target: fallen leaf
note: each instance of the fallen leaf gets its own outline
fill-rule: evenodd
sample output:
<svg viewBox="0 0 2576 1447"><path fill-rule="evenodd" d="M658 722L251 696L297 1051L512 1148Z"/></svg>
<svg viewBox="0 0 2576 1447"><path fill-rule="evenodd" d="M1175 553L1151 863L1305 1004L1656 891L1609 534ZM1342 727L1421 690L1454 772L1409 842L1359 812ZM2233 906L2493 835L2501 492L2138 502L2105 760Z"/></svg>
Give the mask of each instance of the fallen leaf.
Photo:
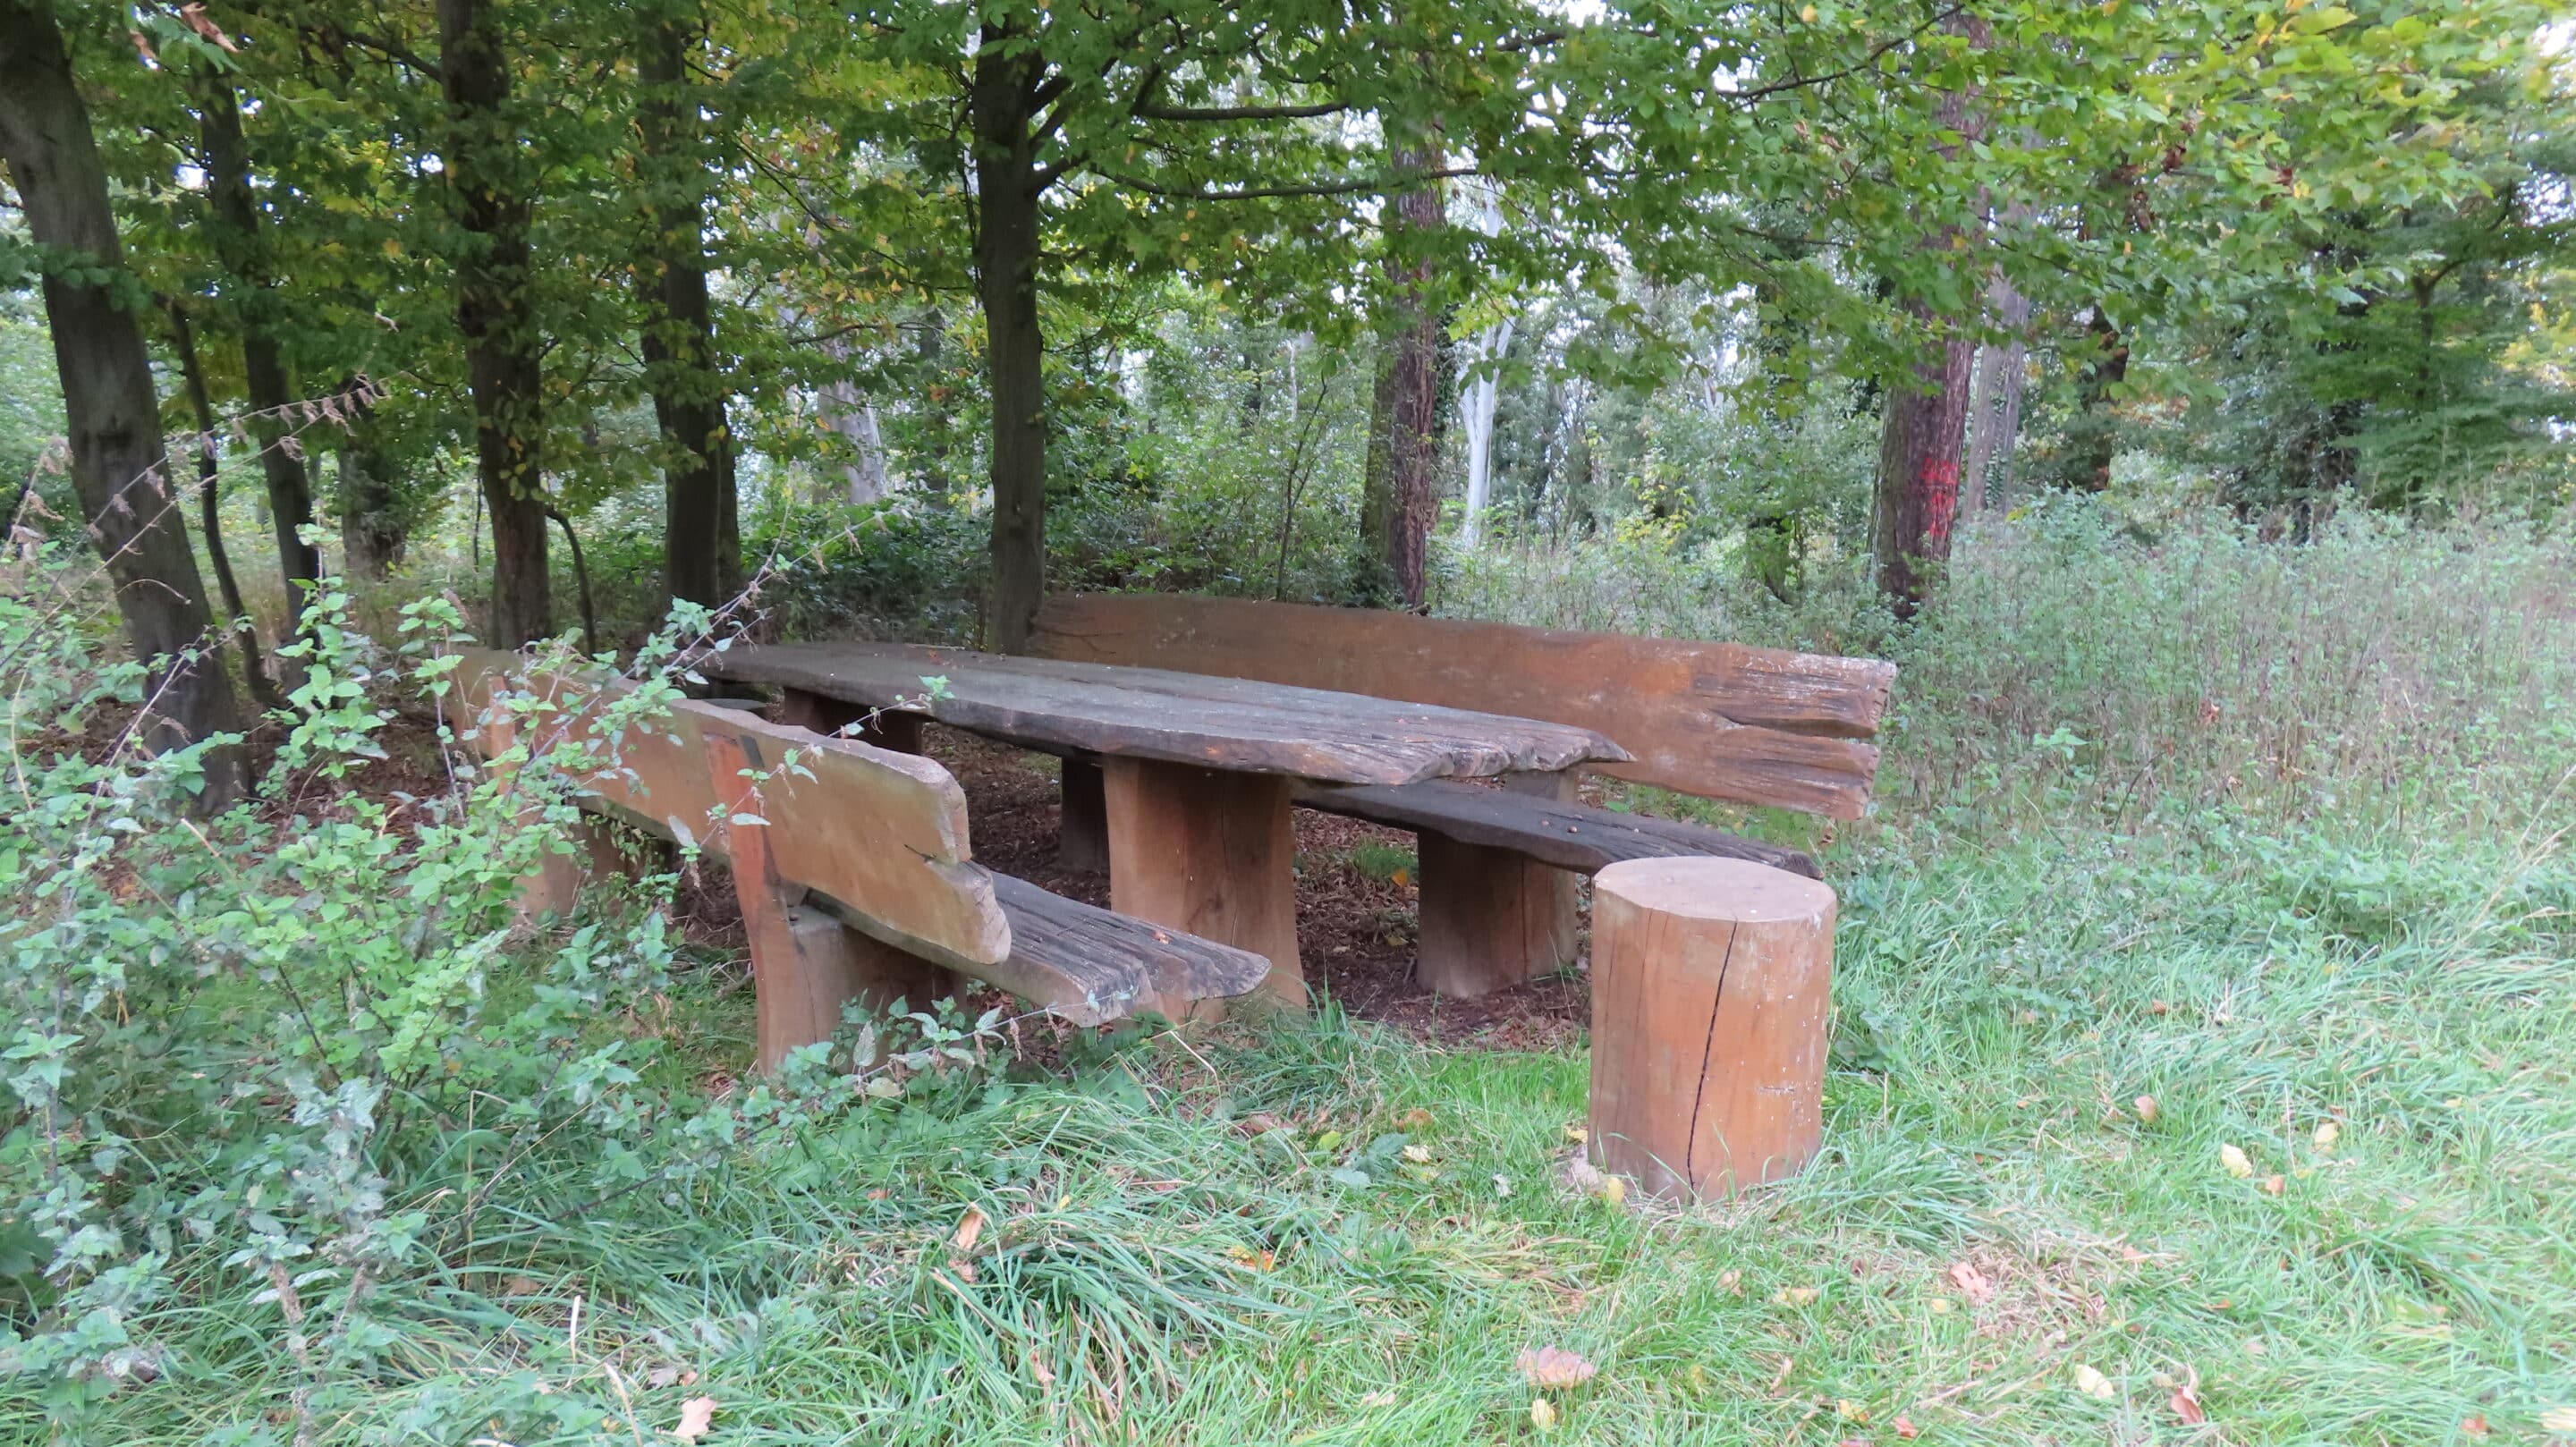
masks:
<svg viewBox="0 0 2576 1447"><path fill-rule="evenodd" d="M652 1368L645 1373L644 1381L648 1387L656 1389L667 1388L678 1383L680 1376L680 1368L670 1365L663 1365Z"/></svg>
<svg viewBox="0 0 2576 1447"><path fill-rule="evenodd" d="M2252 1176L2254 1167L2246 1153L2236 1145L2230 1143L2220 1146L2220 1161L2227 1174L2238 1179L2245 1179Z"/></svg>
<svg viewBox="0 0 2576 1447"><path fill-rule="evenodd" d="M2540 1415L2539 1421L2543 1430L2554 1433L2576 1433L2576 1406L2557 1406L2544 1410Z"/></svg>
<svg viewBox="0 0 2576 1447"><path fill-rule="evenodd" d="M1534 1428L1543 1433L1552 1429L1558 1421L1556 1409L1548 1399L1542 1396L1533 1399L1529 1409L1529 1418Z"/></svg>
<svg viewBox="0 0 2576 1447"><path fill-rule="evenodd" d="M1544 1389L1559 1389L1579 1386L1591 1380L1597 1374L1597 1368L1581 1355L1551 1345L1521 1351L1515 1364L1533 1386Z"/></svg>
<svg viewBox="0 0 2576 1447"><path fill-rule="evenodd" d="M1401 1151L1403 1159L1418 1164L1425 1164L1431 1162L1432 1154L1427 1147L1419 1144L1408 1144Z"/></svg>
<svg viewBox="0 0 2576 1447"><path fill-rule="evenodd" d="M1950 1298L1937 1296L1930 1299L1928 1305L1931 1313L1937 1315L1947 1315L1954 1310L1955 1304Z"/></svg>
<svg viewBox="0 0 2576 1447"><path fill-rule="evenodd" d="M2265 1178L2261 1184L2261 1188L2265 1193L2275 1196L2283 1195L2286 1188L2286 1180L2282 1175L2274 1174Z"/></svg>
<svg viewBox="0 0 2576 1447"><path fill-rule="evenodd" d="M1920 1430L1908 1416L1900 1415L1894 1419L1892 1426L1895 1433L1900 1439L1915 1440L1920 1434Z"/></svg>
<svg viewBox="0 0 2576 1447"><path fill-rule="evenodd" d="M2489 1435L2491 1429L2483 1415L2479 1414L2470 1417L2461 1423L2460 1430L2464 1435L2481 1438Z"/></svg>
<svg viewBox="0 0 2576 1447"><path fill-rule="evenodd" d="M1228 1248L1228 1256L1236 1263L1252 1270L1265 1273L1275 1269L1276 1260L1275 1252L1267 1250L1255 1250L1242 1244Z"/></svg>
<svg viewBox="0 0 2576 1447"><path fill-rule="evenodd" d="M2314 1145L2321 1151L2330 1151L2339 1143L2340 1127L2337 1122L2329 1120L2317 1125L2312 1137Z"/></svg>
<svg viewBox="0 0 2576 1447"><path fill-rule="evenodd" d="M1605 1177L1600 1191L1604 1200L1614 1207L1623 1207L1628 1189L1625 1179L1614 1175Z"/></svg>
<svg viewBox="0 0 2576 1447"><path fill-rule="evenodd" d="M1377 1390L1365 1394L1360 1401L1364 1407L1381 1408L1395 1405L1399 1399L1393 1390Z"/></svg>
<svg viewBox="0 0 2576 1447"><path fill-rule="evenodd" d="M673 1430L673 1435L682 1443L694 1443L709 1431L718 1404L712 1396L699 1396L682 1403L680 1422Z"/></svg>
<svg viewBox="0 0 2576 1447"><path fill-rule="evenodd" d="M2172 1008L2169 1002L2161 999L2152 999L2147 1009L2151 1015L2161 1016L2169 1014Z"/></svg>
<svg viewBox="0 0 2576 1447"><path fill-rule="evenodd" d="M1247 1136L1258 1136L1285 1128L1283 1122L1276 1116L1268 1112L1255 1112L1235 1122L1234 1129L1240 1134Z"/></svg>
<svg viewBox="0 0 2576 1447"><path fill-rule="evenodd" d="M2152 1095L2141 1094L2133 1102L2133 1107L2141 1123L2152 1124L2158 1119L2160 1112L2159 1104Z"/></svg>
<svg viewBox="0 0 2576 1447"><path fill-rule="evenodd" d="M1503 1174L1498 1173L1492 1176L1491 1181L1495 1193L1498 1198L1509 1198L1513 1193L1513 1185L1509 1177Z"/></svg>
<svg viewBox="0 0 2576 1447"><path fill-rule="evenodd" d="M1836 1415L1841 1420L1867 1424L1870 1414L1860 1403L1849 1399L1838 1399L1835 1405Z"/></svg>
<svg viewBox="0 0 2576 1447"><path fill-rule="evenodd" d="M2177 1387L2168 1398L2168 1405L2180 1420L2188 1425L2199 1425L2207 1422L2206 1414L2197 1396L2195 1382L2188 1382Z"/></svg>
<svg viewBox="0 0 2576 1447"><path fill-rule="evenodd" d="M1837 1447L1871 1447L1870 1441L1864 1438L1846 1438L1837 1443Z"/></svg>
<svg viewBox="0 0 2576 1447"><path fill-rule="evenodd" d="M1775 1292L1771 1300L1775 1304L1802 1306L1815 1302L1821 1294L1821 1287L1787 1287Z"/></svg>
<svg viewBox="0 0 2576 1447"><path fill-rule="evenodd" d="M1569 1123L1563 1127L1564 1138L1569 1144L1580 1145L1588 1142L1588 1127L1580 1123Z"/></svg>
<svg viewBox="0 0 2576 1447"><path fill-rule="evenodd" d="M2080 1392L2095 1399L2107 1401L2116 1398L2117 1389L2107 1377L2088 1363L2076 1367L2074 1375L2075 1385Z"/></svg>
<svg viewBox="0 0 2576 1447"><path fill-rule="evenodd" d="M961 1255L972 1250L987 1223L987 1217L980 1207L970 1205L960 1221L951 1239L952 1250Z"/></svg>
<svg viewBox="0 0 2576 1447"><path fill-rule="evenodd" d="M2262 1340L2250 1337L2244 1344L2244 1350L2248 1355L2260 1357L2268 1354L2268 1350Z"/></svg>
<svg viewBox="0 0 2576 1447"><path fill-rule="evenodd" d="M1996 1294L1996 1289L1990 1280L1970 1262L1963 1261L1954 1265L1949 1272L1949 1277L1961 1290L1973 1305L1981 1305L1991 1302Z"/></svg>
<svg viewBox="0 0 2576 1447"><path fill-rule="evenodd" d="M1722 1289L1732 1292L1740 1288L1742 1277L1741 1271L1736 1269L1728 1269L1718 1274L1717 1283Z"/></svg>
<svg viewBox="0 0 2576 1447"><path fill-rule="evenodd" d="M1406 1111L1395 1120L1396 1129L1409 1132L1427 1130L1434 1125L1435 1119L1430 1111L1419 1106Z"/></svg>

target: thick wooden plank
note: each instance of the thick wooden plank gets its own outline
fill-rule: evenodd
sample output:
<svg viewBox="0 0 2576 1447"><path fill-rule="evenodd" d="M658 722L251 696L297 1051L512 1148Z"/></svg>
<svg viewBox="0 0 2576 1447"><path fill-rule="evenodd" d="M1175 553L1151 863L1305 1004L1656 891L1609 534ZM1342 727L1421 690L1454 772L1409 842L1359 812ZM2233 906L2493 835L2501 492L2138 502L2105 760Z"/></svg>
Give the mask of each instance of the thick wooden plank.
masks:
<svg viewBox="0 0 2576 1447"><path fill-rule="evenodd" d="M1185 1018L1191 1001L1243 995L1259 986L1271 968L1262 956L1059 896L1011 876L996 876L997 896L1013 927L1012 966L1062 982L1049 992L1024 995L1076 1024L1097 1024L1146 1008Z"/></svg>
<svg viewBox="0 0 2576 1447"><path fill-rule="evenodd" d="M1742 859L1812 878L1822 878L1814 859L1801 852L1736 836L1706 826L1609 811L1576 803L1439 781L1398 787L1303 788L1296 801L1307 807L1400 828L1439 834L1464 843L1511 850L1560 869L1591 873L1626 860L1686 856Z"/></svg>
<svg viewBox="0 0 2576 1447"><path fill-rule="evenodd" d="M1596 730L1636 756L1604 771L1694 794L1855 819L1867 809L1878 753L1867 743L1884 718L1895 669L1882 661L1801 654L1727 643L1553 631L1391 612L1176 595L1052 596L1041 611L1033 646L1051 659L1184 670L1552 721Z"/></svg>
<svg viewBox="0 0 2576 1447"><path fill-rule="evenodd" d="M1118 668L899 645L859 644L785 644L735 650L705 662L704 672L734 681L775 685L862 705L924 713L944 724L1040 748L1351 784L1396 784L1443 776L1478 777L1518 770L1557 771L1585 761L1625 759L1619 747L1587 728L1426 705L1156 669ZM935 696L923 680L945 679Z"/></svg>
<svg viewBox="0 0 2576 1447"><path fill-rule="evenodd" d="M710 736L737 741L751 769L769 773L753 813L776 826L768 841L777 877L836 901L835 913L877 939L961 970L999 965L1009 954L1009 928L993 896L992 875L971 863L964 796L953 778L934 761L768 722L746 712L683 700L661 715L617 729L600 713L599 696L626 686L549 677L530 681L561 710L545 728L610 734L610 766L576 782L592 804L666 836L699 843L729 858L733 831L710 829L718 795L705 758ZM487 706L492 684L515 661L498 654L468 660L468 701Z"/></svg>

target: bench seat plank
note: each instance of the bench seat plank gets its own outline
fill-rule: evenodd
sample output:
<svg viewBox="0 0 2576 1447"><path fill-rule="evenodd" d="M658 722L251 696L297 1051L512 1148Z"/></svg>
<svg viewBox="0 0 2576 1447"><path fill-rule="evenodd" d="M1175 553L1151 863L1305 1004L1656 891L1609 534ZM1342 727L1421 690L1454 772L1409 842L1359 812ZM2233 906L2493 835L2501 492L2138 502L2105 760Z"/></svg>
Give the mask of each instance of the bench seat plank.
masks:
<svg viewBox="0 0 2576 1447"><path fill-rule="evenodd" d="M1296 802L1310 808L1419 832L1430 832L1464 843L1515 851L1559 868L1591 874L1613 863L1634 859L1698 856L1747 860L1817 879L1822 872L1809 855L1696 824L1621 813L1580 804L1439 781L1402 786L1300 789Z"/></svg>
<svg viewBox="0 0 2576 1447"><path fill-rule="evenodd" d="M1005 964L1023 983L993 982L1078 1024L1098 1024L1149 1008L1182 1019L1190 1001L1244 995L1260 985L1272 968L1266 957L1060 896L1011 876L995 875L996 895L1012 927L1012 952Z"/></svg>

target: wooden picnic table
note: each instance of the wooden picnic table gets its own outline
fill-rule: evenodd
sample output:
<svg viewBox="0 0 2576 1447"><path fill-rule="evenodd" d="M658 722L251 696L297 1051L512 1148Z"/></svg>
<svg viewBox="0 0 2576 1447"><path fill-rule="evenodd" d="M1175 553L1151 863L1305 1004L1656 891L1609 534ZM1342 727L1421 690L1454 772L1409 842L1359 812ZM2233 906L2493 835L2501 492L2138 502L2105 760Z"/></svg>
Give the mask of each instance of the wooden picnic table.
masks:
<svg viewBox="0 0 2576 1447"><path fill-rule="evenodd" d="M921 718L1067 758L1064 805L1069 837L1092 806L1102 815L1114 910L1267 956L1273 993L1303 1004L1304 988L1295 935L1291 792L1301 785L1360 786L1561 771L1630 756L1602 735L1573 726L1328 691L1163 670L993 655L968 650L885 644L784 644L734 649L699 661L700 672L734 682L777 686L785 693L781 720L828 732L865 720L863 739L915 753Z"/></svg>

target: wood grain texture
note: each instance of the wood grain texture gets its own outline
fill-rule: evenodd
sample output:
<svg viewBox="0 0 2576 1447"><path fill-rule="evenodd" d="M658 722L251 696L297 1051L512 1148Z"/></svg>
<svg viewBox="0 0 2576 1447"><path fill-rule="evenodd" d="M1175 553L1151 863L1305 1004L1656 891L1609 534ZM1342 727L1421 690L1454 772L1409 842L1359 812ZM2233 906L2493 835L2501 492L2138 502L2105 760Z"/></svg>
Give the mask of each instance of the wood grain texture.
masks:
<svg viewBox="0 0 2576 1447"><path fill-rule="evenodd" d="M618 739L613 767L588 780L583 804L663 838L686 826L710 856L732 861L758 963L763 957L786 961L760 981L764 1063L829 1032L844 1000L908 998L915 1004L954 988L949 969L986 981L1081 1025L1099 1024L1139 1007L1249 992L1270 969L1260 956L1058 897L970 862L963 793L936 762L764 721L742 709L685 702ZM467 661L457 715L475 742L498 752L511 734L507 715L488 709L494 687L517 673L515 657L488 653ZM542 677L521 682L565 710L554 726L583 728L599 685ZM766 822L710 827L720 803ZM836 941L818 920L824 916L857 937ZM770 774L753 798L749 771Z"/></svg>
<svg viewBox="0 0 2576 1447"><path fill-rule="evenodd" d="M1556 886L1572 882L1572 876L1508 850L1463 843L1427 832L1419 837L1418 979L1425 987L1452 998L1477 998L1554 972L1573 961L1579 920Z"/></svg>
<svg viewBox="0 0 2576 1447"><path fill-rule="evenodd" d="M1202 769L1150 760L1111 758L1103 761L1112 903L1117 912L1253 952L1269 961L1265 987L1275 1000L1303 1010L1306 1000L1296 938L1291 813L1288 781L1277 777ZM1188 1010L1178 1001L1166 1003L1164 1013L1180 1019Z"/></svg>
<svg viewBox="0 0 2576 1447"><path fill-rule="evenodd" d="M1879 755L1867 742L1883 721L1896 670L1882 661L1805 654L1726 643L1554 631L1390 612L1175 595L1086 595L1051 597L1041 612L1032 647L1052 659L1182 670L1538 719L1596 730L1634 754L1633 761L1604 765L1604 772L1703 796L1857 819L1869 802Z"/></svg>
<svg viewBox="0 0 2576 1447"><path fill-rule="evenodd" d="M1557 771L1583 762L1626 759L1621 748L1585 727L1162 669L1112 667L902 645L860 644L781 644L730 651L703 664L704 672L736 682L776 685L858 704L924 713L941 723L1036 748L1350 784L1397 784L1438 777L1479 777L1519 770ZM941 695L929 697L928 676L947 680Z"/></svg>
<svg viewBox="0 0 2576 1447"><path fill-rule="evenodd" d="M1821 1099L1835 914L1834 893L1823 883L1734 859L1663 859L1615 863L1594 879L1593 1049L1590 1150L1601 1168L1630 1178L1651 1195L1715 1197L1792 1174L1811 1159L1821 1140Z"/></svg>
<svg viewBox="0 0 2576 1447"><path fill-rule="evenodd" d="M1558 869L1592 874L1622 861L1682 856L1744 859L1811 878L1822 878L1816 862L1804 853L1690 823L1615 812L1570 802L1439 781L1396 787L1300 788L1295 800L1306 807L1493 848L1512 850Z"/></svg>

